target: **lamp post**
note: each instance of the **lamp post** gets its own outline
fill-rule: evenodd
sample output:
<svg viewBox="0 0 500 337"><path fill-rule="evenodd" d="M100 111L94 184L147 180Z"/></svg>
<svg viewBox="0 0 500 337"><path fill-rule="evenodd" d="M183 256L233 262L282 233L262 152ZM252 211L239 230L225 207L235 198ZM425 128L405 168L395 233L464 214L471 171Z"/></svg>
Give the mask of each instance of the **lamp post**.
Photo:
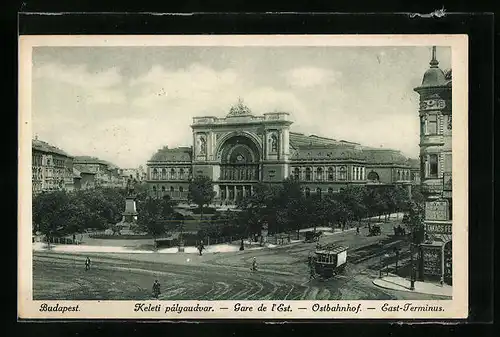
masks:
<svg viewBox="0 0 500 337"><path fill-rule="evenodd" d="M410 281L410 290L414 290L415 276L414 255L414 248L413 250L414 245L413 242L410 242L410 250L411 262Z"/></svg>
<svg viewBox="0 0 500 337"><path fill-rule="evenodd" d="M379 274L379 278L382 278L382 271L383 267L382 262L382 255L380 255L380 263Z"/></svg>
<svg viewBox="0 0 500 337"><path fill-rule="evenodd" d="M397 274L398 269L398 265L399 255L400 249L398 247L394 247L394 252L396 257L395 266L395 273Z"/></svg>

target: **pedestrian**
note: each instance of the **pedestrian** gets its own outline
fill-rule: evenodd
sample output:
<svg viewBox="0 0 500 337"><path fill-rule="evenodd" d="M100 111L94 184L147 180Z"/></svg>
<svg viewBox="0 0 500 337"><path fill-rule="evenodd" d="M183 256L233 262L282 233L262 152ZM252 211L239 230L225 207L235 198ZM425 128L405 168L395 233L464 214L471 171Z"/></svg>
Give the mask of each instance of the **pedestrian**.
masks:
<svg viewBox="0 0 500 337"><path fill-rule="evenodd" d="M356 226L356 235L359 235L360 234L360 230L359 226L360 225Z"/></svg>
<svg viewBox="0 0 500 337"><path fill-rule="evenodd" d="M257 264L256 259L254 256L252 263L252 271L256 271L257 269Z"/></svg>
<svg viewBox="0 0 500 337"><path fill-rule="evenodd" d="M72 238L73 240L73 244L77 243L76 242L76 236L74 233Z"/></svg>
<svg viewBox="0 0 500 337"><path fill-rule="evenodd" d="M91 262L89 257L87 257L85 263L85 269L86 271L90 270L90 266Z"/></svg>
<svg viewBox="0 0 500 337"><path fill-rule="evenodd" d="M152 290L153 292L153 297L157 299L158 299L159 295L161 294L160 285L159 281L156 279L153 284Z"/></svg>

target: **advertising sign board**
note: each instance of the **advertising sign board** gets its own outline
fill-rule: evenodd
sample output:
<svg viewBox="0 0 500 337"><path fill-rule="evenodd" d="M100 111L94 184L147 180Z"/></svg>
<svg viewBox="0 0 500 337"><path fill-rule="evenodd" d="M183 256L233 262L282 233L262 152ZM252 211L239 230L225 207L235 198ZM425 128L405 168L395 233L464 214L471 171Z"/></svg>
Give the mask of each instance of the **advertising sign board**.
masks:
<svg viewBox="0 0 500 337"><path fill-rule="evenodd" d="M440 200L438 201L430 201L426 202L425 207L425 220L433 220L444 221L449 220L449 208L448 201L444 200Z"/></svg>

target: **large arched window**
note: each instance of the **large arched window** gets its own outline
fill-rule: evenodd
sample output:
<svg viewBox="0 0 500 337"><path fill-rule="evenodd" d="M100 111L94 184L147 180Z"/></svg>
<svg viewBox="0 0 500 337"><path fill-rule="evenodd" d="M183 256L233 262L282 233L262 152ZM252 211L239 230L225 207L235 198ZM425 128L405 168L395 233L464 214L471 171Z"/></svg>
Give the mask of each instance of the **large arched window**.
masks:
<svg viewBox="0 0 500 337"><path fill-rule="evenodd" d="M341 166L343 167L340 167L339 172L339 180L346 180L347 178L347 170L345 166Z"/></svg>
<svg viewBox="0 0 500 337"><path fill-rule="evenodd" d="M401 179L401 172L399 169L397 172L397 180L400 181Z"/></svg>
<svg viewBox="0 0 500 337"><path fill-rule="evenodd" d="M172 168L170 171L170 179L175 179L175 170Z"/></svg>
<svg viewBox="0 0 500 337"><path fill-rule="evenodd" d="M310 195L310 190L307 186L305 189L305 197L309 197Z"/></svg>
<svg viewBox="0 0 500 337"><path fill-rule="evenodd" d="M328 181L333 181L334 179L334 169L333 167L329 167L328 170Z"/></svg>
<svg viewBox="0 0 500 337"><path fill-rule="evenodd" d="M179 172L180 175L180 179L185 179L185 172L183 168L181 168Z"/></svg>
<svg viewBox="0 0 500 337"><path fill-rule="evenodd" d="M379 181L379 175L374 171L372 171L368 173L367 179L371 181Z"/></svg>
<svg viewBox="0 0 500 337"><path fill-rule="evenodd" d="M316 170L316 180L323 180L323 169L320 167L319 166Z"/></svg>
<svg viewBox="0 0 500 337"><path fill-rule="evenodd" d="M299 180L300 178L300 170L299 168L295 168L294 171L294 179Z"/></svg>
<svg viewBox="0 0 500 337"><path fill-rule="evenodd" d="M311 179L311 168L307 167L309 168L306 168L305 179L306 181L310 181Z"/></svg>
<svg viewBox="0 0 500 337"><path fill-rule="evenodd" d="M163 180L167 179L167 175L166 170L164 167L161 171L161 179Z"/></svg>

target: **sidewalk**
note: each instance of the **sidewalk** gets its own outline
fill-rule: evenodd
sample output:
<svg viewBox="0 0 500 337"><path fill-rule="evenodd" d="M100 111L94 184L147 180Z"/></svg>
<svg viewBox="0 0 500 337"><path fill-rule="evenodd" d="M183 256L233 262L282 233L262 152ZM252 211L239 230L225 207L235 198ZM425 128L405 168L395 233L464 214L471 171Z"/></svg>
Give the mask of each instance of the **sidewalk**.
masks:
<svg viewBox="0 0 500 337"><path fill-rule="evenodd" d="M415 281L414 286L415 290L410 290L410 280L398 276L392 275L381 277L373 280L373 284L379 287L387 289L425 294L444 296L452 297L452 287L448 285L440 285L435 283L427 282Z"/></svg>

